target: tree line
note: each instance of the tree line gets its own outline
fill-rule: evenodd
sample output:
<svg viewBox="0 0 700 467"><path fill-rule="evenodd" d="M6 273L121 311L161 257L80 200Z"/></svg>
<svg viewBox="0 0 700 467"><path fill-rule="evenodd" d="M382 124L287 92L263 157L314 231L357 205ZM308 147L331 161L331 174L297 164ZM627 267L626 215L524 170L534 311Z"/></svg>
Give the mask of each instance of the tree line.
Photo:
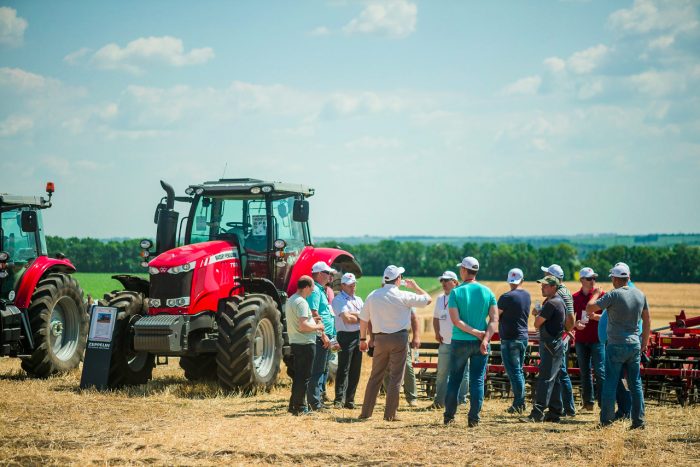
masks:
<svg viewBox="0 0 700 467"><path fill-rule="evenodd" d="M618 261L626 262L630 266L634 280L654 282L700 282L700 247L678 244L668 247L630 246L615 246L581 254L569 243L537 247L527 243L466 243L461 246L444 243L426 244L410 241L383 240L375 243L363 244L349 244L326 241L317 246L339 247L353 254L361 264L364 275L380 276L388 263L404 266L410 276L436 276L446 270L458 271L456 265L464 256L474 256L479 260L481 267L479 278L483 280L504 280L508 270L516 266L523 270L528 281L542 277L540 267L556 263L563 267L567 280L573 279L574 273L584 266L591 267L602 276ZM47 242L49 254L60 252L67 256L81 272L142 273L139 239L105 241L89 238L64 238L49 235Z"/></svg>

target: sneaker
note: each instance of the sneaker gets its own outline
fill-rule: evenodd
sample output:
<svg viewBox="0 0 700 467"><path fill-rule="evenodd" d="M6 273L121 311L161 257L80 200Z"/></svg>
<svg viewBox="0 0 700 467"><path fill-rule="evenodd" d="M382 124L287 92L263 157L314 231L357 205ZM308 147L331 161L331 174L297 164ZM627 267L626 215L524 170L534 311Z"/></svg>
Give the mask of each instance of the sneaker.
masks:
<svg viewBox="0 0 700 467"><path fill-rule="evenodd" d="M417 407L418 405L416 400L408 400L407 403L409 407Z"/></svg>
<svg viewBox="0 0 700 467"><path fill-rule="evenodd" d="M336 401L335 403L334 401L333 407L337 409L340 409L344 407L344 404L342 402L338 401Z"/></svg>
<svg viewBox="0 0 700 467"><path fill-rule="evenodd" d="M594 427L597 429L602 429L607 427L612 426L612 422L600 422Z"/></svg>
<svg viewBox="0 0 700 467"><path fill-rule="evenodd" d="M544 422L556 423L560 423L561 421L561 417L554 415L545 415L545 417L543 419Z"/></svg>
<svg viewBox="0 0 700 467"><path fill-rule="evenodd" d="M288 412L293 415L296 416L301 416L310 414L311 412L307 407L303 407L303 408L297 410L289 409Z"/></svg>
<svg viewBox="0 0 700 467"><path fill-rule="evenodd" d="M630 430L634 430L638 429L643 430L645 429L645 423L635 424L633 423L629 428Z"/></svg>
<svg viewBox="0 0 700 467"><path fill-rule="evenodd" d="M532 415L530 415L526 417L521 417L520 416L519 421L525 423L542 423L544 420L531 414Z"/></svg>
<svg viewBox="0 0 700 467"><path fill-rule="evenodd" d="M444 419L444 425L453 425L455 422L454 418L450 418L448 419Z"/></svg>
<svg viewBox="0 0 700 467"><path fill-rule="evenodd" d="M356 407L355 403L353 402L346 402L343 406L344 408L349 409L355 409Z"/></svg>
<svg viewBox="0 0 700 467"><path fill-rule="evenodd" d="M470 420L472 419L468 420L468 427L471 428L476 427L479 425L479 421L477 420Z"/></svg>
<svg viewBox="0 0 700 467"><path fill-rule="evenodd" d="M327 412L329 409L329 407L323 404L315 407L310 407L310 410L314 412Z"/></svg>
<svg viewBox="0 0 700 467"><path fill-rule="evenodd" d="M431 405L426 408L426 410L443 410L444 408L444 406L440 404L433 402Z"/></svg>
<svg viewBox="0 0 700 467"><path fill-rule="evenodd" d="M522 415L524 411L524 407L509 406L506 410L507 413L511 414L515 414Z"/></svg>

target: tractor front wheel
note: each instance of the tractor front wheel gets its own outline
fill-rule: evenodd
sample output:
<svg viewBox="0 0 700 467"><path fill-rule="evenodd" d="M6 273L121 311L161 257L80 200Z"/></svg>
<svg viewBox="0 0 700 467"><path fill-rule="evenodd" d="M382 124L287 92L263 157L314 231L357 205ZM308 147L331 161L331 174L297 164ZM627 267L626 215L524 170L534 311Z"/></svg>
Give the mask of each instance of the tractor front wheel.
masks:
<svg viewBox="0 0 700 467"><path fill-rule="evenodd" d="M51 273L39 281L30 301L28 313L34 346L34 350L30 356L22 358L21 366L30 376L43 378L52 374L72 370L78 366L84 355L89 324L89 319L83 299L83 292L75 279L69 275L61 273Z"/></svg>
<svg viewBox="0 0 700 467"><path fill-rule="evenodd" d="M216 381L217 377L217 367L216 356L212 354L204 354L191 357L187 356L180 357L179 365L184 371L185 378L189 381Z"/></svg>
<svg viewBox="0 0 700 467"><path fill-rule="evenodd" d="M100 305L118 308L118 312L112 342L113 348L108 383L109 388L115 388L124 386L144 384L152 378L152 371L155 364L155 356L147 352L136 352L133 348L133 324L145 314L143 294L131 291L119 291L105 296Z"/></svg>
<svg viewBox="0 0 700 467"><path fill-rule="evenodd" d="M267 391L276 383L280 368L283 344L281 314L275 302L271 297L261 294L250 294L243 297L237 297L228 302L223 312L219 314L217 352L218 376L221 384L227 389L240 391L247 394L252 394L258 391Z"/></svg>

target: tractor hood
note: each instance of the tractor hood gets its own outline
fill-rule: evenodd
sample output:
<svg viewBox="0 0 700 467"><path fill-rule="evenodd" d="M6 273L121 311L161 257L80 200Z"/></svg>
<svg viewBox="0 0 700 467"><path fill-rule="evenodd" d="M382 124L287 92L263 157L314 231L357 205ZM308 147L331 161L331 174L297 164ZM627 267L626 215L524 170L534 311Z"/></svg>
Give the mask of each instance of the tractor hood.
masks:
<svg viewBox="0 0 700 467"><path fill-rule="evenodd" d="M188 245L175 248L162 253L149 262L149 267L162 268L167 269L178 266L183 266L192 262L196 262L195 266L205 266L215 262L238 255L233 244L225 241L218 240Z"/></svg>

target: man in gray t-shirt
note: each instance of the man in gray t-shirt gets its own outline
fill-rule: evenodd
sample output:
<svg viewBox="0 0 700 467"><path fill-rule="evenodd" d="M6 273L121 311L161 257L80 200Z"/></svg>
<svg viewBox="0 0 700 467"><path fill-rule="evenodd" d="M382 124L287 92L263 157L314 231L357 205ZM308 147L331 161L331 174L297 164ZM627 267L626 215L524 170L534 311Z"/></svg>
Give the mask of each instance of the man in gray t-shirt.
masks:
<svg viewBox="0 0 700 467"><path fill-rule="evenodd" d="M637 288L630 288L628 284L630 277L630 269L625 263L617 263L610 272L614 289L603 296L601 289L597 288L592 291L586 310L589 316L606 307L608 318L607 341L605 355L605 380L602 388L600 421L603 426L611 424L614 418L614 408L618 381L622 371L626 370L632 398L632 429L645 427L643 394L640 373L640 362L641 352L645 352L650 332L650 316L646 296ZM642 321L642 336L640 341L638 334L638 322L641 315Z"/></svg>

